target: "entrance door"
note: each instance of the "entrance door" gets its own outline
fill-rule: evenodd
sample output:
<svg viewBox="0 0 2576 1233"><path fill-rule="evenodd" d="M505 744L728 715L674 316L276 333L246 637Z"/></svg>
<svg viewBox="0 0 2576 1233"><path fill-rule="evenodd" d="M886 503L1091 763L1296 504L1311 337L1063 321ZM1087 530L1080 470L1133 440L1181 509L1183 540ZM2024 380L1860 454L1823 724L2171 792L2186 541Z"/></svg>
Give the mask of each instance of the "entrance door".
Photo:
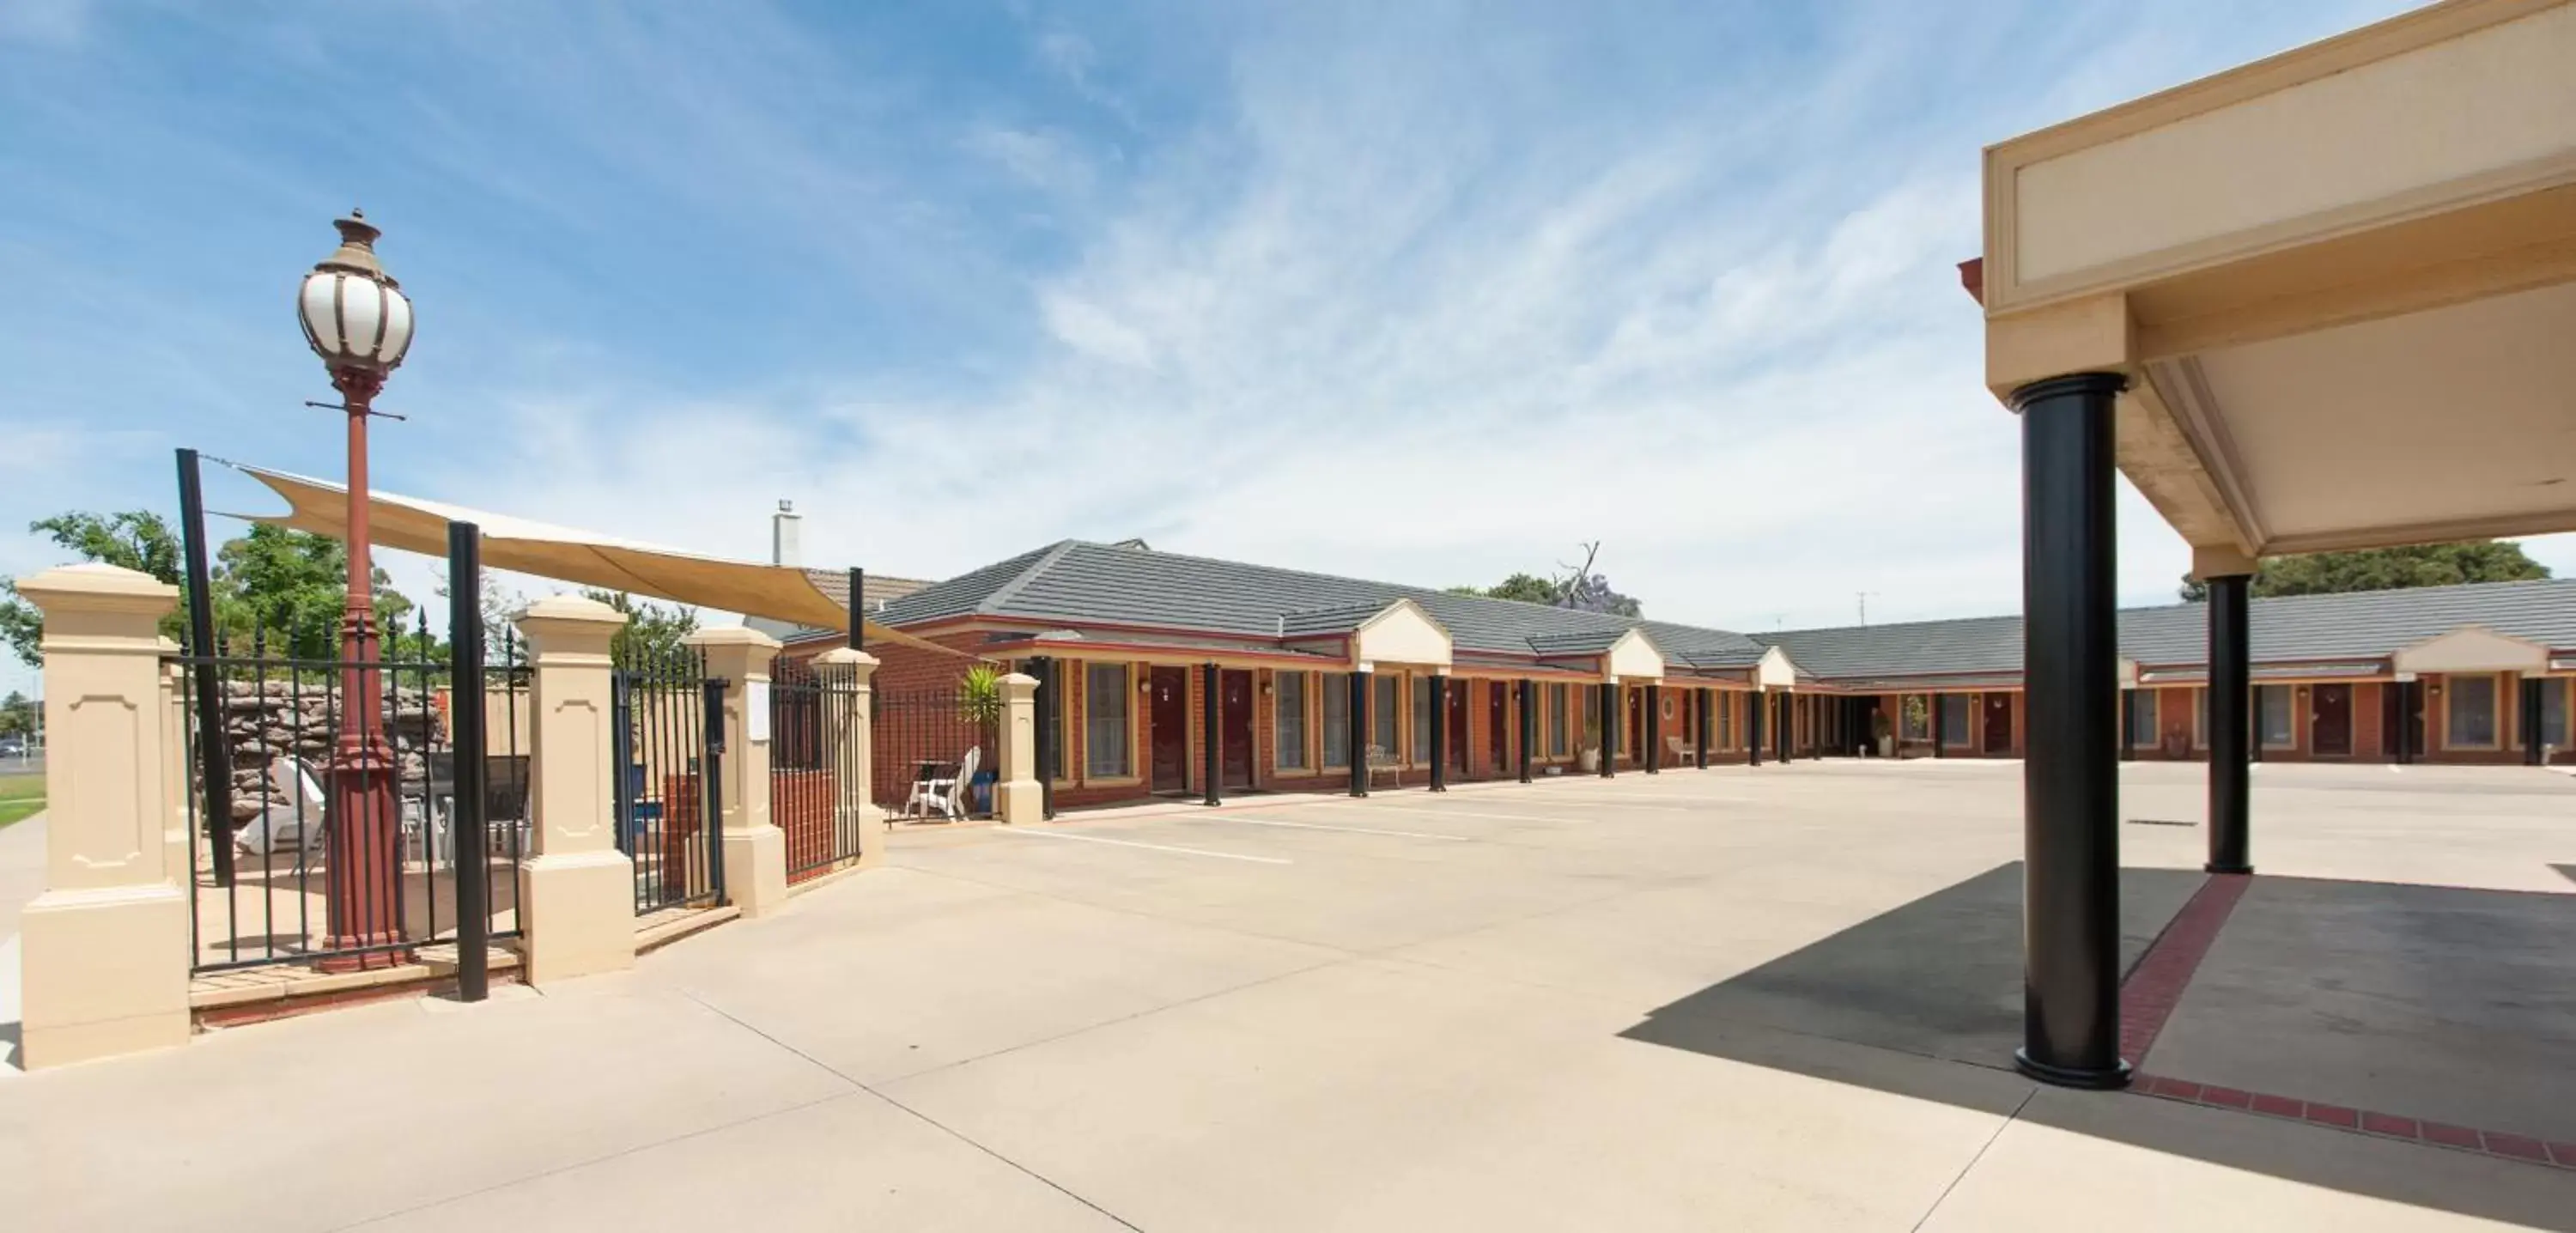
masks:
<svg viewBox="0 0 2576 1233"><path fill-rule="evenodd" d="M1991 753L2010 753L2013 746L2013 732L2011 694L1996 692L1983 695L1984 717L1984 751Z"/></svg>
<svg viewBox="0 0 2576 1233"><path fill-rule="evenodd" d="M1248 670L1221 670L1220 678L1221 785L1227 788L1250 788L1253 783L1253 730L1252 673Z"/></svg>
<svg viewBox="0 0 2576 1233"><path fill-rule="evenodd" d="M2348 684L2319 684L2311 689L2312 753L2318 756L2349 756L2351 752L2352 726L2352 687Z"/></svg>
<svg viewBox="0 0 2576 1233"><path fill-rule="evenodd" d="M1151 752L1151 790L1157 792L1180 792L1188 789L1188 669L1180 667L1155 667L1150 670L1149 737Z"/></svg>
<svg viewBox="0 0 2576 1233"><path fill-rule="evenodd" d="M1463 778L1468 774L1468 718L1470 713L1469 698L1472 683L1452 678L1448 683L1445 692L1446 715L1444 735L1447 745L1452 777Z"/></svg>
<svg viewBox="0 0 2576 1233"><path fill-rule="evenodd" d="M1621 733L1621 748L1626 757L1641 762L1645 738L1644 707L1643 690L1638 687L1622 687L1627 697L1625 726Z"/></svg>
<svg viewBox="0 0 2576 1233"><path fill-rule="evenodd" d="M1489 695L1489 749L1491 774L1500 777L1510 774L1514 764L1509 755L1509 743L1512 731L1510 724L1510 687L1507 682L1485 682Z"/></svg>

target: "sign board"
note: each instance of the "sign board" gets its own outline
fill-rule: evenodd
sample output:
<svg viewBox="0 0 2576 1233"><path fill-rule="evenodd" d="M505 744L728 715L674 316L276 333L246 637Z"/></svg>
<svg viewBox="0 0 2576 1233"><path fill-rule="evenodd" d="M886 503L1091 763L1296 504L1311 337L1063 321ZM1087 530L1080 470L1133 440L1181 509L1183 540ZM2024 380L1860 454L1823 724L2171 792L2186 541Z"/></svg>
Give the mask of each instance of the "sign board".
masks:
<svg viewBox="0 0 2576 1233"><path fill-rule="evenodd" d="M770 683L766 681L749 682L746 693L745 710L746 739L751 742L767 742L770 738Z"/></svg>

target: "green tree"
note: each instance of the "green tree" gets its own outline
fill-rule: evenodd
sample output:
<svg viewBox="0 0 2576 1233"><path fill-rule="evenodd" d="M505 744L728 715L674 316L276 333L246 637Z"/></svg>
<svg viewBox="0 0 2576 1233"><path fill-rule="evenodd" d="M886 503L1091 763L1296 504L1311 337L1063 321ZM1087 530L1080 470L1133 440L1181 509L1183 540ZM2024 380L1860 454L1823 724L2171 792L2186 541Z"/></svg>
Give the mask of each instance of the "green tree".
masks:
<svg viewBox="0 0 2576 1233"><path fill-rule="evenodd" d="M1563 596L1563 589L1556 583L1525 572L1516 572L1491 588L1464 586L1450 588L1451 593L1540 604L1555 605Z"/></svg>
<svg viewBox="0 0 2576 1233"><path fill-rule="evenodd" d="M180 539L160 516L148 511L134 510L108 514L72 511L30 523L29 533L45 535L58 547L77 553L82 559L137 570L171 585L183 585ZM42 614L19 594L13 580L0 580L0 637L21 660L31 665L41 665ZM182 626L176 614L163 622L163 634L176 637Z"/></svg>
<svg viewBox="0 0 2576 1233"><path fill-rule="evenodd" d="M612 640L612 656L619 664L661 660L682 652L685 637L699 628L698 614L694 608L675 604L666 606L637 598L625 591L584 588L581 594L630 617Z"/></svg>
<svg viewBox="0 0 2576 1233"><path fill-rule="evenodd" d="M0 737L32 734L36 726L36 704L19 691L11 691L4 699L0 699Z"/></svg>
<svg viewBox="0 0 2576 1233"><path fill-rule="evenodd" d="M2474 539L2464 542L2263 558L2250 590L2257 597L2359 592L2489 582L2537 580L2551 577L2548 568L2530 559L2516 542ZM2185 600L2199 602L2207 598L2206 585L2187 576L2180 591Z"/></svg>

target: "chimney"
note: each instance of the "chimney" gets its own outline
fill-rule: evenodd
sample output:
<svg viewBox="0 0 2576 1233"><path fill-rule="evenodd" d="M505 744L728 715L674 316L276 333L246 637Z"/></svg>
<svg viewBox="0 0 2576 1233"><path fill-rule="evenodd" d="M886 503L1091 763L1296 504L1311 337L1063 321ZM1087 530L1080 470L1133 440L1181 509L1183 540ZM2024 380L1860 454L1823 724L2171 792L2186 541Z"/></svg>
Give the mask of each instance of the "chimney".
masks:
<svg viewBox="0 0 2576 1233"><path fill-rule="evenodd" d="M778 503L777 511L773 516L773 564L783 566L801 566L801 517L794 512L791 500L782 499Z"/></svg>

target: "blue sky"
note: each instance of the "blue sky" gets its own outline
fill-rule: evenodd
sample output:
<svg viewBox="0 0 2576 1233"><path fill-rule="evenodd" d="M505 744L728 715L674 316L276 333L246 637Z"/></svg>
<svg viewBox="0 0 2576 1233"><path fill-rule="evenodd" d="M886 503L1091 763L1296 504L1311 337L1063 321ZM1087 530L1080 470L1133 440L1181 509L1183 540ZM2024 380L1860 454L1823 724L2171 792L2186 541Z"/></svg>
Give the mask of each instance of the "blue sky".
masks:
<svg viewBox="0 0 2576 1233"><path fill-rule="evenodd" d="M57 554L17 528L61 508L171 507L173 446L331 476L341 468L324 380L292 324L289 293L353 203L387 230L380 252L418 304L418 342L380 405L411 416L378 431L378 486L722 554L762 557L776 498L806 511L808 561L939 577L1057 537L1147 538L1159 547L1437 585L1549 568L1600 538L1603 569L1658 616L1750 629L1848 622L1864 590L1877 621L2009 610L2019 599L2015 422L1981 391L1978 317L1950 267L1977 252L1980 145L2388 15L2397 3L1597 4L657 4L8 1L0 26L0 573L41 569ZM2124 598L2167 599L2187 554L2134 494L2121 509ZM425 597L435 565L393 553L398 582ZM2576 565L2563 539L2533 545L2563 571ZM257 493L219 483L217 505L251 507Z"/></svg>

